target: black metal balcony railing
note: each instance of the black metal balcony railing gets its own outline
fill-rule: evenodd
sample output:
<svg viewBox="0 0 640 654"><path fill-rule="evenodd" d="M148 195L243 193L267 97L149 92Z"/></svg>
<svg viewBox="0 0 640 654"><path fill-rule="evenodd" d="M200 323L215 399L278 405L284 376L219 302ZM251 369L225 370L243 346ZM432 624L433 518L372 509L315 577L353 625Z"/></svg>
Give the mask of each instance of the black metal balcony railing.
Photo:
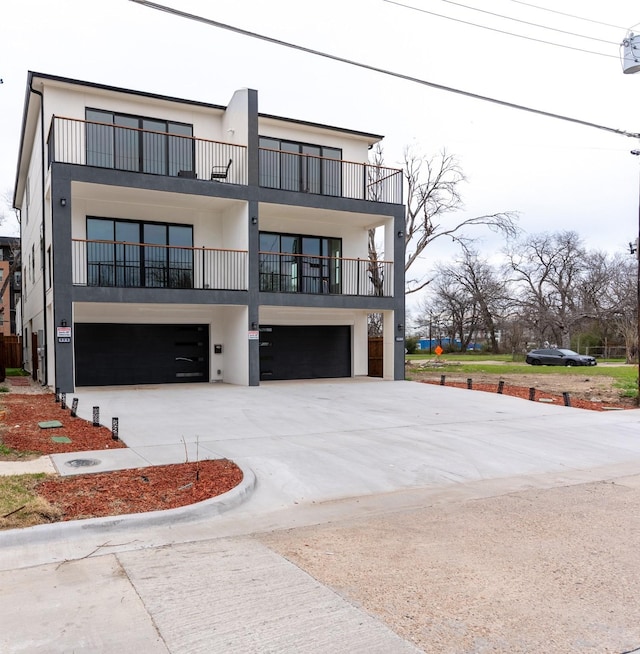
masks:
<svg viewBox="0 0 640 654"><path fill-rule="evenodd" d="M247 290L247 251L155 245L109 241L92 241L73 239L73 285L107 287L204 289L227 290Z"/></svg>
<svg viewBox="0 0 640 654"><path fill-rule="evenodd" d="M182 135L103 123L54 116L48 138L48 161L99 167L118 170L246 185L248 181L246 146L236 145ZM402 170L304 154L259 148L260 186L323 195L397 204L402 204Z"/></svg>
<svg viewBox="0 0 640 654"><path fill-rule="evenodd" d="M334 294L356 296L370 296L393 297L393 262L284 253L259 252L259 291L274 292L322 294Z"/></svg>
<svg viewBox="0 0 640 654"><path fill-rule="evenodd" d="M215 176L215 182L247 185L247 147L181 135L54 116L48 139L49 161L85 165L126 171L211 180L213 172L227 171L224 175Z"/></svg>
<svg viewBox="0 0 640 654"><path fill-rule="evenodd" d="M401 204L403 179L401 170L363 163L358 163L306 154L285 152L260 147L260 185L264 187L340 197L397 204Z"/></svg>

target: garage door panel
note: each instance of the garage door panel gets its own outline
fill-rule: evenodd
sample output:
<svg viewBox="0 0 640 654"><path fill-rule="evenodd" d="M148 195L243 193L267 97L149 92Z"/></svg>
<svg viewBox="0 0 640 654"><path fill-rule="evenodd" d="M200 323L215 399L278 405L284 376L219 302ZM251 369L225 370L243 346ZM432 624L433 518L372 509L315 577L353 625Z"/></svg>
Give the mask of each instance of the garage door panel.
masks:
<svg viewBox="0 0 640 654"><path fill-rule="evenodd" d="M261 379L266 380L306 379L351 377L351 330L349 326L274 326L260 326L260 363Z"/></svg>
<svg viewBox="0 0 640 654"><path fill-rule="evenodd" d="M209 341L207 325L165 325L129 324L125 325L80 323L75 325L75 346L76 386L99 385L116 385L208 381L208 356Z"/></svg>

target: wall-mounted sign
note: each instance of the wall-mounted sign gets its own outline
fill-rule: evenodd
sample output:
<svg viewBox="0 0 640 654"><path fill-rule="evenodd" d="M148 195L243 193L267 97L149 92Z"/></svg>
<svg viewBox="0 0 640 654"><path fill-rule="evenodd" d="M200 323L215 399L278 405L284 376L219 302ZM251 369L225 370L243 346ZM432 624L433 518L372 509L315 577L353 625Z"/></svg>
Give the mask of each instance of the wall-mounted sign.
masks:
<svg viewBox="0 0 640 654"><path fill-rule="evenodd" d="M251 340L259 340L259 330L252 330L248 331L248 339Z"/></svg>
<svg viewBox="0 0 640 654"><path fill-rule="evenodd" d="M72 328L68 326L58 326L56 329L56 333L57 339L59 343L71 343L72 332Z"/></svg>

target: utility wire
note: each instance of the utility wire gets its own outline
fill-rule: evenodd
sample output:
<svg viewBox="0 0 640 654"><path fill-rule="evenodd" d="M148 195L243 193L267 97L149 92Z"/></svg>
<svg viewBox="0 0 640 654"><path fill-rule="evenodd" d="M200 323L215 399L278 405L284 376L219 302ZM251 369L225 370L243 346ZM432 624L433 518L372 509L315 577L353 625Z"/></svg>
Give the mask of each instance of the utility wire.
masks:
<svg viewBox="0 0 640 654"><path fill-rule="evenodd" d="M442 18L479 28L507 35L532 41L544 44L596 55L618 59L618 55L609 55L605 53L598 52L545 40L513 33L508 31L490 27L437 13L402 3L396 0L384 0L384 2L422 13Z"/></svg>
<svg viewBox="0 0 640 654"><path fill-rule="evenodd" d="M579 16L540 6L520 0L509 0L512 2L534 8L540 10L549 12L579 20L596 24L621 30L626 30L627 28Z"/></svg>
<svg viewBox="0 0 640 654"><path fill-rule="evenodd" d="M575 33L575 32L565 30L528 21L481 9L450 0L441 0L442 2L467 9L492 16L543 29L580 38L587 39L616 46L620 43L612 41Z"/></svg>
<svg viewBox="0 0 640 654"><path fill-rule="evenodd" d="M425 86L502 106L573 123L633 138L640 139L640 133L633 133L623 130L609 127L587 121L545 111L454 88L356 61L288 42L189 13L147 0L129 0L133 2L160 11L183 18L233 32L245 36L310 54L356 67Z"/></svg>

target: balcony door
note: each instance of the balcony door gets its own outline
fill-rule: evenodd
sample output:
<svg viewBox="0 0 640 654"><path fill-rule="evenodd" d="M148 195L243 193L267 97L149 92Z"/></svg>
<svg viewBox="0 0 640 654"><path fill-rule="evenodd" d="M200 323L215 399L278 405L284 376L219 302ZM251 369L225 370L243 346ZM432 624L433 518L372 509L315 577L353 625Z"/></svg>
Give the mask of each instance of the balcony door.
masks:
<svg viewBox="0 0 640 654"><path fill-rule="evenodd" d="M320 294L341 292L341 259L342 239L334 238L261 232L260 237L260 290L264 291Z"/></svg>
<svg viewBox="0 0 640 654"><path fill-rule="evenodd" d="M340 196L342 192L342 153L341 149L265 137L260 137L260 185L265 187L325 195Z"/></svg>
<svg viewBox="0 0 640 654"><path fill-rule="evenodd" d="M157 288L193 288L193 228L189 225L180 225L87 217L87 284L92 286L140 287Z"/></svg>
<svg viewBox="0 0 640 654"><path fill-rule="evenodd" d="M86 165L129 171L175 176L181 171L194 171L193 129L192 125L92 109L86 109Z"/></svg>

